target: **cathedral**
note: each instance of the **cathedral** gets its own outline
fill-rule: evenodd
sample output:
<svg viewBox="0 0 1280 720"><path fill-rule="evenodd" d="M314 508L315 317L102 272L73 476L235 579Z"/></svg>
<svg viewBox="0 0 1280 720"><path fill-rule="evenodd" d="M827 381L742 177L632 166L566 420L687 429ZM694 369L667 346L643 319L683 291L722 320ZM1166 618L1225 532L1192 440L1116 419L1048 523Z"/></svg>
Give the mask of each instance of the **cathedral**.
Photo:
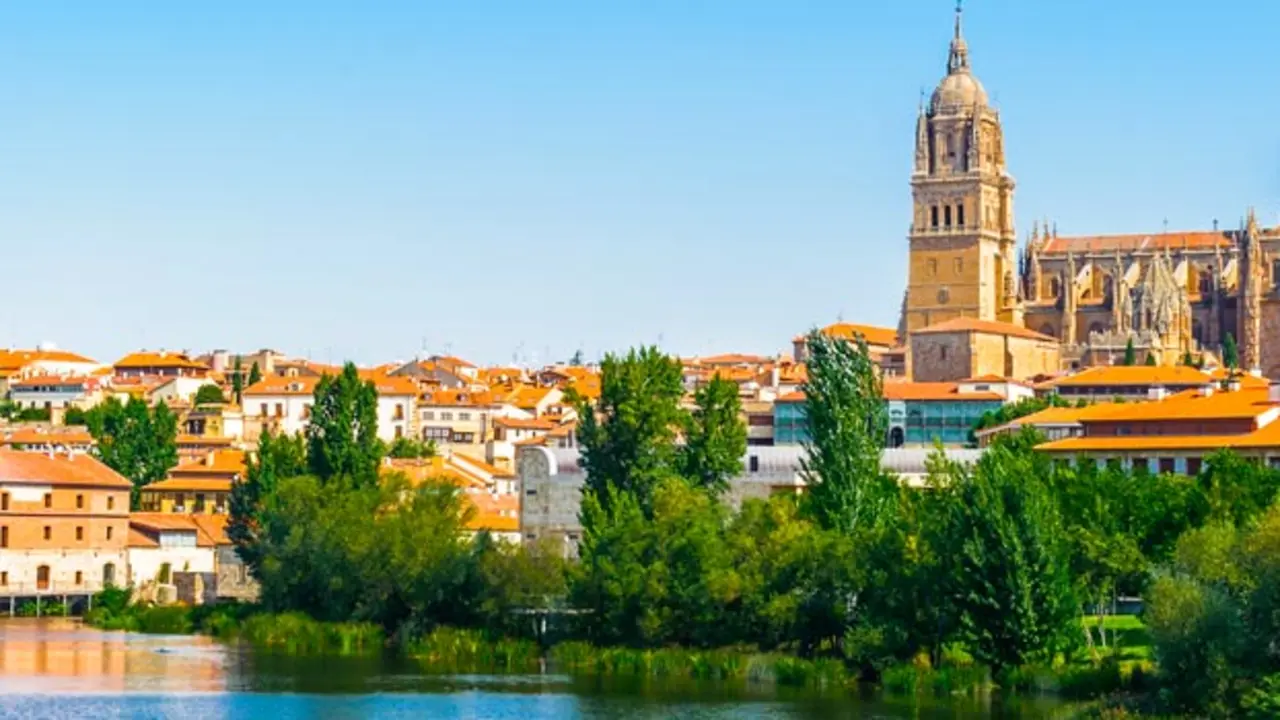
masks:
<svg viewBox="0 0 1280 720"><path fill-rule="evenodd" d="M1008 169L1000 115L972 70L958 9L945 74L926 105L922 101L917 122L912 176L913 216L909 234L910 261L899 331L917 369L928 361L916 337L944 323L966 322L989 333L1034 336L1058 341L1060 369L1121 363L1127 346L1133 344L1140 362L1174 365L1187 357L1218 358L1229 335L1237 342L1241 369L1280 378L1280 317L1280 297L1274 283L1280 275L1280 228L1260 229L1251 210L1238 228L1128 235L1066 236L1048 221L1035 223L1020 251L1014 227L1014 180Z"/></svg>

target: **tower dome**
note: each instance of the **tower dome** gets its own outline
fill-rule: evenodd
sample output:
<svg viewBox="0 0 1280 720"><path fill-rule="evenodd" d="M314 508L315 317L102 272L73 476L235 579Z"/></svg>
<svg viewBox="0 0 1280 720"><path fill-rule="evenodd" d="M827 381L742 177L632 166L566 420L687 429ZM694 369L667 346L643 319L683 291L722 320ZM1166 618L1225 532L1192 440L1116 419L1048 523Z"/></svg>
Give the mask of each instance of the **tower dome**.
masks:
<svg viewBox="0 0 1280 720"><path fill-rule="evenodd" d="M969 64L967 45L963 38L961 28L961 7L957 4L954 35L950 47L947 66L947 74L939 84L932 95L931 106L935 112L944 108L982 106L987 105L987 95L982 85L972 73Z"/></svg>

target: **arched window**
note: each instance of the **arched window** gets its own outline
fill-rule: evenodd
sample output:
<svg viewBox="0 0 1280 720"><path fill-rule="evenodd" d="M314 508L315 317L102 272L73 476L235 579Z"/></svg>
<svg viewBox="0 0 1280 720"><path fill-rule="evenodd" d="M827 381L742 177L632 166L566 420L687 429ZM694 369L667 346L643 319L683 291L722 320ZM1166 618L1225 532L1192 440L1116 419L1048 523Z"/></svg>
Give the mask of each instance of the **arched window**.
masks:
<svg viewBox="0 0 1280 720"><path fill-rule="evenodd" d="M1061 290L1061 283L1059 277L1053 277L1050 281L1050 298L1056 299L1060 296Z"/></svg>
<svg viewBox="0 0 1280 720"><path fill-rule="evenodd" d="M889 447L894 448L898 448L902 447L905 441L903 429L900 427L895 427L890 430L889 441Z"/></svg>
<svg viewBox="0 0 1280 720"><path fill-rule="evenodd" d="M106 563L103 567L103 586L106 587L114 586L116 582L115 575L116 567L114 563Z"/></svg>
<svg viewBox="0 0 1280 720"><path fill-rule="evenodd" d="M958 204L956 208L957 220L957 225L962 228L965 226L965 209L963 204Z"/></svg>
<svg viewBox="0 0 1280 720"><path fill-rule="evenodd" d="M939 213L937 204L930 207L931 223L931 227L935 229L939 226Z"/></svg>
<svg viewBox="0 0 1280 720"><path fill-rule="evenodd" d="M952 209L950 205L943 206L943 214L944 226L948 228L952 226Z"/></svg>

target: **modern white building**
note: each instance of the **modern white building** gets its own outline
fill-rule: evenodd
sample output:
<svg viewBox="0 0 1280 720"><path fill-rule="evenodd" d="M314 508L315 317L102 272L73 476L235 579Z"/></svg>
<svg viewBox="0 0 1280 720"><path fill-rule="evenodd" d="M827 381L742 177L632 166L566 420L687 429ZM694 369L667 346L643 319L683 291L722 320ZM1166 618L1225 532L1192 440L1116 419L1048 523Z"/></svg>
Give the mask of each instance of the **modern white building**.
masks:
<svg viewBox="0 0 1280 720"><path fill-rule="evenodd" d="M580 450L529 446L520 447L516 460L520 491L520 533L526 543L549 537L563 540L567 554L576 554L582 531L579 516L585 474L580 464ZM800 493L805 485L801 472L802 448L794 446L750 447L743 459L744 472L731 481L726 500L735 509L748 499L766 499L776 493ZM935 450L919 448L900 448L885 450L881 466L908 485L921 485L926 477L928 460ZM976 462L983 450L950 448L943 451L948 460L964 463Z"/></svg>

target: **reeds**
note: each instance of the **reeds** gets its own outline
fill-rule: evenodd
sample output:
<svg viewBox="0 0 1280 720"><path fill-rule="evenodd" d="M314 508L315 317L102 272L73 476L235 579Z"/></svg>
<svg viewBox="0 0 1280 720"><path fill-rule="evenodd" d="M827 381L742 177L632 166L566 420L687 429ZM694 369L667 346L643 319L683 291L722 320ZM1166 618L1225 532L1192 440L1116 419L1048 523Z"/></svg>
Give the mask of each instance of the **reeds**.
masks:
<svg viewBox="0 0 1280 720"><path fill-rule="evenodd" d="M482 631L444 627L438 627L425 636L408 641L402 648L405 655L417 660L427 669L434 672L460 673L493 672L525 673L538 671L541 666L541 653L537 644L532 641L506 638L492 639Z"/></svg>
<svg viewBox="0 0 1280 720"><path fill-rule="evenodd" d="M748 649L732 648L705 650L676 648L638 649L616 647L600 648L584 642L565 642L552 648L550 657L553 668L571 675L662 678L723 681L740 681L802 687L825 687L844 684L849 679L844 664L832 659L811 660L785 655L758 653Z"/></svg>
<svg viewBox="0 0 1280 720"><path fill-rule="evenodd" d="M240 626L238 636L253 645L270 651L297 655L320 654L354 655L375 653L381 651L385 644L385 635L379 626L369 623L342 622L338 623L320 622L304 614L303 613L259 614L248 617Z"/></svg>

